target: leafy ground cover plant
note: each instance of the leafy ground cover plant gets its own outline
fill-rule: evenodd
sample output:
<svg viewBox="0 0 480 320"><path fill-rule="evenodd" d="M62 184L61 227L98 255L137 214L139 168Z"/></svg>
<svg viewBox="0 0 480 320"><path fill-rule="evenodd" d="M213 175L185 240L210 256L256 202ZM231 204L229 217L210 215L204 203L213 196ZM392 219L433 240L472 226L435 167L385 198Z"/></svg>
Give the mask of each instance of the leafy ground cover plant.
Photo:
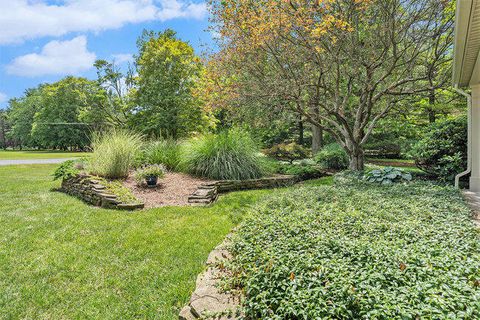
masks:
<svg viewBox="0 0 480 320"><path fill-rule="evenodd" d="M319 152L315 156L315 161L324 168L327 169L342 170L347 168L349 163L348 155L345 151L340 145L336 143L331 144L327 145Z"/></svg>
<svg viewBox="0 0 480 320"><path fill-rule="evenodd" d="M337 183L333 186L303 187L270 197L256 205L235 235L231 248L235 258L229 268L233 275L230 285L241 287L245 295L244 309L247 319L480 319L480 244L478 232L471 221L470 213L457 190L422 182L414 182L407 188L398 183L386 189L379 185L362 182L356 184Z"/></svg>
<svg viewBox="0 0 480 320"><path fill-rule="evenodd" d="M89 160L87 168L91 174L112 179L127 177L130 169L142 145L142 139L140 135L122 130L115 130L95 136L92 145L94 150Z"/></svg>
<svg viewBox="0 0 480 320"><path fill-rule="evenodd" d="M262 165L262 161L259 150L254 142L245 131L235 129L217 134L208 134L192 140L183 148L181 165L184 170L195 175L213 179L228 180L241 180L258 178L263 175Z"/></svg>
<svg viewBox="0 0 480 320"><path fill-rule="evenodd" d="M143 164L160 164L164 165L167 169L173 171L177 169L179 165L181 157L181 143L173 139L166 139L152 142L146 145L142 152Z"/></svg>
<svg viewBox="0 0 480 320"><path fill-rule="evenodd" d="M384 167L386 168L371 170L365 174L364 179L369 182L382 184L383 185L387 185L400 182L406 182L412 180L412 174L404 170L399 168L389 167Z"/></svg>
<svg viewBox="0 0 480 320"><path fill-rule="evenodd" d="M73 160L67 160L59 165L55 170L53 174L54 181L55 180L59 180L66 179L76 176L80 171L75 165L75 161Z"/></svg>

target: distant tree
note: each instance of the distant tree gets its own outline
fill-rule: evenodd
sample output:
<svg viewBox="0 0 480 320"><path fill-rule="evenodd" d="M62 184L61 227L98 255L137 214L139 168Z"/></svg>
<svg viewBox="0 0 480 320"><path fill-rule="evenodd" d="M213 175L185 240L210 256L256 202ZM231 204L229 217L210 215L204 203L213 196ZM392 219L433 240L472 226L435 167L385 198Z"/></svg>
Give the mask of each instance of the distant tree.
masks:
<svg viewBox="0 0 480 320"><path fill-rule="evenodd" d="M149 136L168 136L176 138L187 135L191 132L202 130L207 122L206 115L200 103L194 96L192 91L200 75L202 68L202 64L200 60L194 53L193 49L189 44L178 39L174 31L168 29L164 32L156 33L146 30L137 42L139 53L136 59L136 70L138 75L135 80L135 105L130 111L128 122L132 127Z"/></svg>
<svg viewBox="0 0 480 320"><path fill-rule="evenodd" d="M132 90L134 86L134 81L133 77L134 73L133 69L129 66L127 71L123 72L118 65L115 64L115 61L109 62L105 60L97 60L94 65L97 70L97 80L100 86L105 92L105 99L100 111L103 115L105 120L115 126L122 126L126 125L130 109L131 111L133 101L132 96Z"/></svg>
<svg viewBox="0 0 480 320"><path fill-rule="evenodd" d="M438 34L434 25L443 18L443 11L448 5L448 1L428 0L403 0L381 1L362 0L280 1L262 0L258 1L212 0L210 4L214 23L220 36L220 50L217 61L223 68L216 68L225 71L233 78L233 99L247 95L258 101L281 102L312 125L329 133L348 152L351 170L364 170L364 147L377 123L388 114L402 97L427 90L425 86L418 85L427 78L422 58L434 43L430 40Z"/></svg>
<svg viewBox="0 0 480 320"><path fill-rule="evenodd" d="M8 147L12 146L11 140L8 136L9 130L10 132L10 124L8 120L7 110L0 110L0 148L6 149Z"/></svg>
<svg viewBox="0 0 480 320"><path fill-rule="evenodd" d="M36 88L27 89L23 97L10 99L7 111L8 119L11 125L9 136L15 145L21 148L24 147L33 147L38 146L37 142L32 135L32 129L36 112L39 110L42 104L42 90L45 85L41 85Z"/></svg>
<svg viewBox="0 0 480 320"><path fill-rule="evenodd" d="M43 86L41 92L41 106L35 113L31 134L39 145L47 148L74 149L82 149L90 144L90 137L92 130L98 129L102 127L104 119L102 117L99 100L104 99L102 95L101 89L96 82L88 80L84 78L67 77L55 83Z"/></svg>

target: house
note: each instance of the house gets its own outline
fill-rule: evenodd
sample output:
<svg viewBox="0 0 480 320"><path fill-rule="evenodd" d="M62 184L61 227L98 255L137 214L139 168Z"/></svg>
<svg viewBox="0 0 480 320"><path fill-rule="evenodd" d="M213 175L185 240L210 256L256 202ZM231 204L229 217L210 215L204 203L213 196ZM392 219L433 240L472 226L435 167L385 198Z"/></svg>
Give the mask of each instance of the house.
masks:
<svg viewBox="0 0 480 320"><path fill-rule="evenodd" d="M456 184L458 187L458 181L461 176L471 173L470 178L470 191L476 192L480 192L480 0L457 0L457 7L455 25L455 39L453 73L453 83L456 90L460 93L467 97L469 108L469 153L468 167L466 171L458 175L456 179ZM466 93L463 89L471 88L471 94Z"/></svg>

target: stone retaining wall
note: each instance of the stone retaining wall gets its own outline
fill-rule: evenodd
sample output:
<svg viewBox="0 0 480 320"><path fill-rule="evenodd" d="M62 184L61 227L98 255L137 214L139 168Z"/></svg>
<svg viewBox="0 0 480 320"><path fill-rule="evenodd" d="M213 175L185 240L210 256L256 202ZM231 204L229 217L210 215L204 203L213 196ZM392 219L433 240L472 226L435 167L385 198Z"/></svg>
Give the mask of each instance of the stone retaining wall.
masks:
<svg viewBox="0 0 480 320"><path fill-rule="evenodd" d="M209 255L206 263L207 269L197 277L196 284L196 288L192 295L188 304L180 311L179 320L213 319L218 320L233 320L240 319L242 316L240 307L241 303L241 293L237 292L221 290L221 279L226 275L224 265L232 258L227 248L229 240L229 235L226 240L212 251Z"/></svg>
<svg viewBox="0 0 480 320"><path fill-rule="evenodd" d="M290 175L277 175L272 177L244 180L225 180L210 182L200 185L196 191L189 197L188 202L195 204L208 204L215 201L220 193L224 193L233 191L255 189L262 189L284 187L292 185L302 180L298 176Z"/></svg>
<svg viewBox="0 0 480 320"><path fill-rule="evenodd" d="M121 202L116 195L107 191L105 186L98 180L95 177L87 175L76 175L78 176L63 180L60 190L66 193L76 197L92 205L110 209L130 210L141 209L144 207L144 203L136 203L130 204Z"/></svg>

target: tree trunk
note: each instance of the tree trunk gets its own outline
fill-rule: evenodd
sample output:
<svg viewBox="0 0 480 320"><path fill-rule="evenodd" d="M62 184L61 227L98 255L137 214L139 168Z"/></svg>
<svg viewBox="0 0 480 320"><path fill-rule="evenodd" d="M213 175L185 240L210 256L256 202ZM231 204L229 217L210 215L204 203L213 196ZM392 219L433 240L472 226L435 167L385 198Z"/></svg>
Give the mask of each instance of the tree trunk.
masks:
<svg viewBox="0 0 480 320"><path fill-rule="evenodd" d="M353 171L363 171L364 169L364 151L362 147L356 144L350 143L349 148L349 158L350 160L349 169Z"/></svg>
<svg viewBox="0 0 480 320"><path fill-rule="evenodd" d="M323 145L323 131L319 126L313 125L312 126L312 154L314 155L320 151Z"/></svg>
<svg viewBox="0 0 480 320"><path fill-rule="evenodd" d="M436 102L435 91L436 90L432 89L429 94L429 106L427 110L430 124L431 123L434 123L436 120L436 116L434 108L435 102Z"/></svg>
<svg viewBox="0 0 480 320"><path fill-rule="evenodd" d="M304 143L304 125L303 121L301 117L299 117L298 126L299 135L298 139L298 143L299 145L303 145Z"/></svg>

